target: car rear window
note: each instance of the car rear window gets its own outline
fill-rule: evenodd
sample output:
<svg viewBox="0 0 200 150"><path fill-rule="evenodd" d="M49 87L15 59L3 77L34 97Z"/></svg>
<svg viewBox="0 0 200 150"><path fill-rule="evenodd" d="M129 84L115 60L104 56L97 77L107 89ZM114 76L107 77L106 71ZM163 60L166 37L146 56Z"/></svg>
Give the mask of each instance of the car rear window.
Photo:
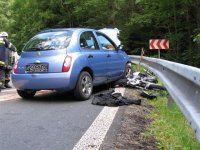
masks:
<svg viewBox="0 0 200 150"><path fill-rule="evenodd" d="M54 50L58 50L67 48L71 39L71 38L73 31L58 31L54 32L51 32L41 33L35 36L28 41L23 50L24 51L28 52L29 51L41 51Z"/></svg>

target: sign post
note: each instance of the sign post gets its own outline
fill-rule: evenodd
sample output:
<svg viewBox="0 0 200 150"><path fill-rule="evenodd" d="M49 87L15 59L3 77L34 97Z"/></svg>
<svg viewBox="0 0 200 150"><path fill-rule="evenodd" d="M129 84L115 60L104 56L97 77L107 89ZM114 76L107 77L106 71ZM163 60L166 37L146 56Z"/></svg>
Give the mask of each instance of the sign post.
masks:
<svg viewBox="0 0 200 150"><path fill-rule="evenodd" d="M138 66L137 64L137 71L141 72L140 71L140 65L143 58L144 52L144 48L142 46L140 59Z"/></svg>
<svg viewBox="0 0 200 150"><path fill-rule="evenodd" d="M158 51L158 57L160 60L160 50L163 49L169 49L169 40L167 39L150 39L149 42L149 49L157 49Z"/></svg>

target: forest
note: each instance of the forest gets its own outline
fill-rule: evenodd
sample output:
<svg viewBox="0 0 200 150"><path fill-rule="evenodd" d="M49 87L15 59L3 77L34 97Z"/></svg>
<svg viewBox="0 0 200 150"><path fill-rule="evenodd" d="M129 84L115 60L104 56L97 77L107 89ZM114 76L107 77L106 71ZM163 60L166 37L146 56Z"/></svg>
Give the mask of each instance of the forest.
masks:
<svg viewBox="0 0 200 150"><path fill-rule="evenodd" d="M200 0L0 0L0 30L9 32L9 38L13 44L17 47L19 54L27 41L35 34L43 29L56 28L83 27L99 29L104 28L117 28L121 30L120 39L127 53L131 55L140 55L142 47L145 51L145 56L157 57L157 50L149 50L149 39L169 39L170 50L161 50L161 57L168 60L186 64L193 66L200 67Z"/></svg>

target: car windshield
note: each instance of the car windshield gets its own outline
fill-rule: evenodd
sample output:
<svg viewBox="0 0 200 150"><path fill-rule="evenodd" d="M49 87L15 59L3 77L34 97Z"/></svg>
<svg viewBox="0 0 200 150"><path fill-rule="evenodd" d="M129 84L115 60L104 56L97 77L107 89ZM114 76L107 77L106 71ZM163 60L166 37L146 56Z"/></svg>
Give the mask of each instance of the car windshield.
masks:
<svg viewBox="0 0 200 150"><path fill-rule="evenodd" d="M41 33L35 36L31 39L29 41L25 46L23 50L24 51L32 51L55 50L64 49L68 46L73 32L71 31L57 31L55 32L51 32Z"/></svg>

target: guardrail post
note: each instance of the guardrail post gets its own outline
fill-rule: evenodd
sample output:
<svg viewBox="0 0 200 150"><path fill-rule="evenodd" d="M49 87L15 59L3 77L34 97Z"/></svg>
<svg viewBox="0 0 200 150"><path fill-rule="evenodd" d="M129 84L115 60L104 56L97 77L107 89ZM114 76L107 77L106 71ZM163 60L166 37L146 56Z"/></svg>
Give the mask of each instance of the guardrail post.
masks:
<svg viewBox="0 0 200 150"><path fill-rule="evenodd" d="M168 94L167 99L168 97L168 101L167 104L168 108L170 108L174 105L174 101L170 94Z"/></svg>
<svg viewBox="0 0 200 150"><path fill-rule="evenodd" d="M140 64L138 64L140 63L136 64L136 69L137 67L136 71L140 72Z"/></svg>

